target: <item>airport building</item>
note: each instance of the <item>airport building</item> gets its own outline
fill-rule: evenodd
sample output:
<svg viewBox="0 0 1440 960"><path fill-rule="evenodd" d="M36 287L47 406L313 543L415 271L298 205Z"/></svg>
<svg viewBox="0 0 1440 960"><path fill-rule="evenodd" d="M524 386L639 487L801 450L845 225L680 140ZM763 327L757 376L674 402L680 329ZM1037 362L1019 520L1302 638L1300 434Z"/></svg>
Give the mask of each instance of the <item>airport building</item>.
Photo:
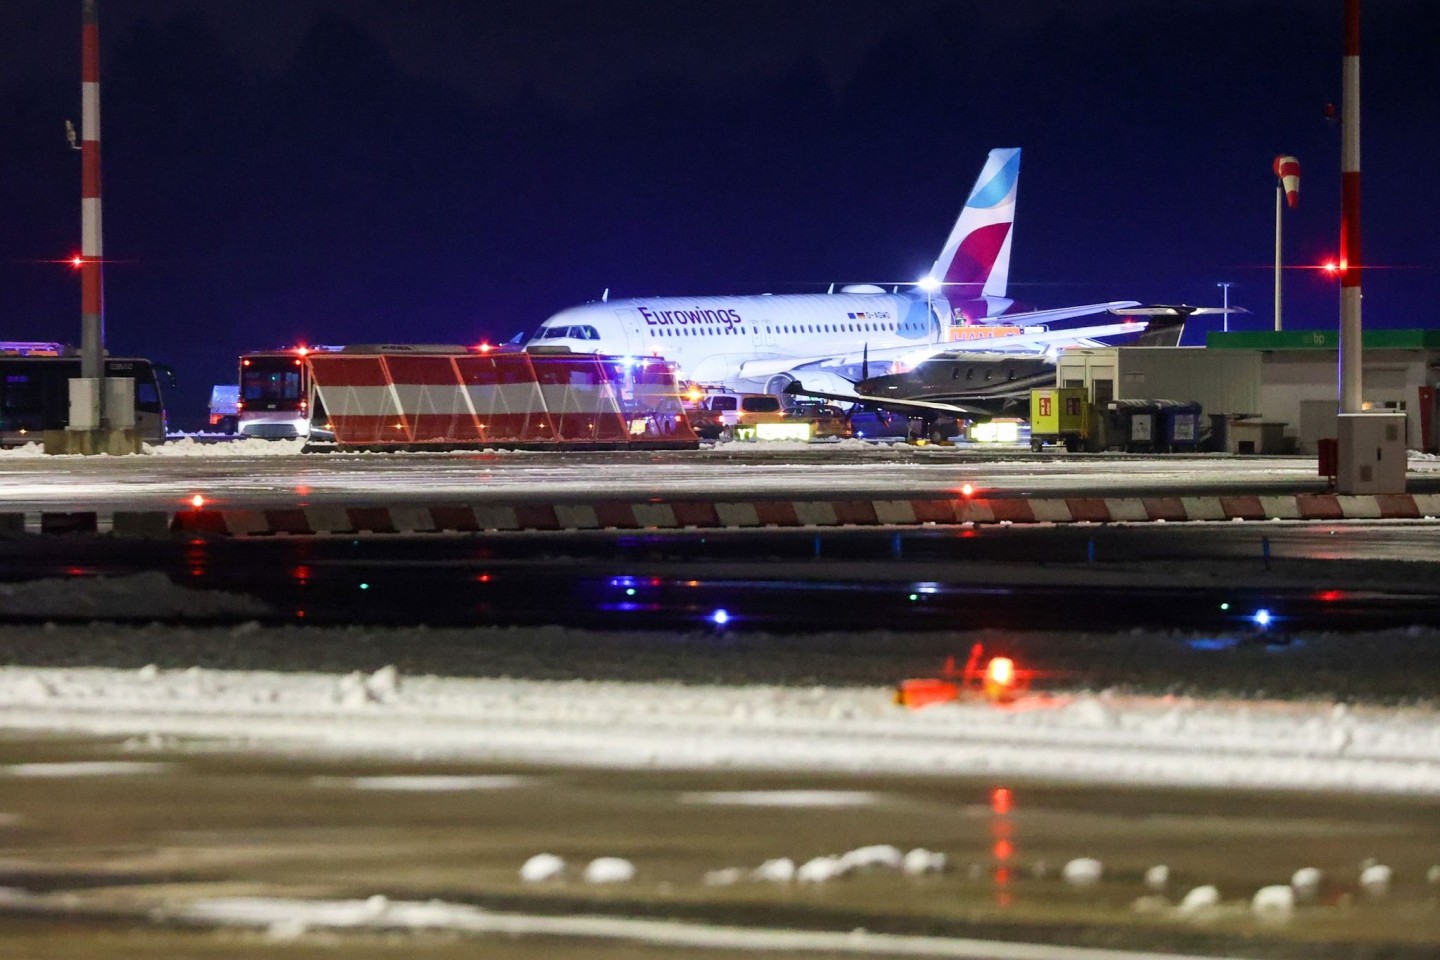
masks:
<svg viewBox="0 0 1440 960"><path fill-rule="evenodd" d="M1102 408L1112 400L1173 400L1198 402L1209 419L1218 445L1233 452L1316 454L1319 439L1336 435L1338 364L1338 333L1334 331L1211 333L1205 347L1140 347L1078 348L1062 351L1057 364L1057 387L1085 387L1093 404ZM1366 409L1399 411L1407 414L1406 448L1440 452L1440 414L1436 404L1440 378L1440 330L1375 330L1364 333L1363 391Z"/></svg>

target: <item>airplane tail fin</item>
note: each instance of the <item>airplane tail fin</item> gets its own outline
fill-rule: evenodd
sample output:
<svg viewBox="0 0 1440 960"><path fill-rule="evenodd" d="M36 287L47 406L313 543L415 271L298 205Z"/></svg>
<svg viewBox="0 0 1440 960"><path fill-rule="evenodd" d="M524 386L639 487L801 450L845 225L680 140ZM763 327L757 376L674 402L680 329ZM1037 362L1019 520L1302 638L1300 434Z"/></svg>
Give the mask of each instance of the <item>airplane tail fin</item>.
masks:
<svg viewBox="0 0 1440 960"><path fill-rule="evenodd" d="M1021 152L1020 148L1004 148L991 151L970 195L941 253L931 270L930 276L953 288L953 299L1006 296L1012 235Z"/></svg>

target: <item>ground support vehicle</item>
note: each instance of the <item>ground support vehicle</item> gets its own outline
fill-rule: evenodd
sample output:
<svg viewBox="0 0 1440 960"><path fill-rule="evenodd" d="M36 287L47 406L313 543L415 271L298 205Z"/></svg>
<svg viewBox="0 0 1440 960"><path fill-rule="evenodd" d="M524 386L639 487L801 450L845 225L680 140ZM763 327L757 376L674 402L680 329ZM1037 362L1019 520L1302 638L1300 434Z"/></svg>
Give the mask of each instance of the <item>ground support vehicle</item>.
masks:
<svg viewBox="0 0 1440 960"><path fill-rule="evenodd" d="M701 400L701 406L719 415L723 424L721 436L733 439L772 439L783 436L789 440L797 437L784 435L794 432L795 422L786 423L783 407L779 398L769 394L741 393L725 391L716 391L708 394Z"/></svg>
<svg viewBox="0 0 1440 960"><path fill-rule="evenodd" d="M239 385L213 385L209 404L209 416L208 423L211 431L230 434L236 433L238 426Z"/></svg>
<svg viewBox="0 0 1440 960"><path fill-rule="evenodd" d="M1030 394L1031 451L1040 452L1045 444L1063 444L1068 453L1083 450L1091 433L1091 406L1083 388L1045 388L1032 390Z"/></svg>
<svg viewBox="0 0 1440 960"><path fill-rule="evenodd" d="M848 415L838 407L830 404L807 402L800 402L785 409L784 416L786 422L808 423L811 429L809 439L848 439L854 435Z"/></svg>

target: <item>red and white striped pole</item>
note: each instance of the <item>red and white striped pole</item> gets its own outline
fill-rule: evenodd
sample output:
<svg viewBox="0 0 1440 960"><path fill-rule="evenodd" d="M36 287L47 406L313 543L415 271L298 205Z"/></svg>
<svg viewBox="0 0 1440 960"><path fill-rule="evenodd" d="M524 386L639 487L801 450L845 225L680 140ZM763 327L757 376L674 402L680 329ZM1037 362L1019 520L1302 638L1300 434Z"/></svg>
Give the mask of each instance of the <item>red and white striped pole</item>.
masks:
<svg viewBox="0 0 1440 960"><path fill-rule="evenodd" d="M1362 409L1361 236L1360 203L1361 180L1360 165L1360 0L1344 0L1344 33L1342 127L1342 203L1340 249L1341 310L1340 325L1339 376L1340 413L1359 413Z"/></svg>
<svg viewBox="0 0 1440 960"><path fill-rule="evenodd" d="M103 377L104 336L100 156L100 63L97 0L82 0L82 115L81 119L82 183L81 217L82 221L81 270L82 302L81 361L83 379Z"/></svg>

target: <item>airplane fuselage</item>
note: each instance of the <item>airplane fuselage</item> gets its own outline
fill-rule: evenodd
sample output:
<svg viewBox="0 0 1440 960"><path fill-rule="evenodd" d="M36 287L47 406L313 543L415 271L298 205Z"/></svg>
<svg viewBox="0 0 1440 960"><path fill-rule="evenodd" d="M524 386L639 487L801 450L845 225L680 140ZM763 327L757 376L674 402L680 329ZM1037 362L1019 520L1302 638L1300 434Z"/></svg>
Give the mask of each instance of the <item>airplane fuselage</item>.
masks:
<svg viewBox="0 0 1440 960"><path fill-rule="evenodd" d="M762 360L787 360L830 354L932 344L941 341L949 308L943 298L884 293L854 293L631 299L589 303L564 310L548 319L530 342L535 345L565 346L577 351L620 352L634 356L660 356L677 363L685 377L700 382L738 385L757 379L747 376L743 366Z"/></svg>

